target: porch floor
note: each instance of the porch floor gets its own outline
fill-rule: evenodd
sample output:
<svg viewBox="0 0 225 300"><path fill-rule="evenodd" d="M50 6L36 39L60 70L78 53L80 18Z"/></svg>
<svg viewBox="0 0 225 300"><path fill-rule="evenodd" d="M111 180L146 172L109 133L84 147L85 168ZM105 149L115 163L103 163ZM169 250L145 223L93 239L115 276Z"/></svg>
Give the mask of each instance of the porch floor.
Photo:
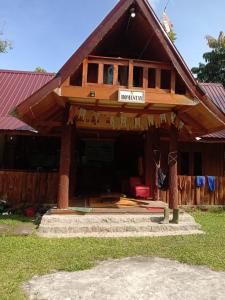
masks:
<svg viewBox="0 0 225 300"><path fill-rule="evenodd" d="M159 213L163 213L164 208L168 207L167 203L160 201L155 201L140 199L129 198L124 195L110 194L94 196L74 198L70 200L69 207L68 209L62 210L57 209L53 209L48 212L51 214L80 214L74 209L79 208L91 208L90 214L140 214Z"/></svg>

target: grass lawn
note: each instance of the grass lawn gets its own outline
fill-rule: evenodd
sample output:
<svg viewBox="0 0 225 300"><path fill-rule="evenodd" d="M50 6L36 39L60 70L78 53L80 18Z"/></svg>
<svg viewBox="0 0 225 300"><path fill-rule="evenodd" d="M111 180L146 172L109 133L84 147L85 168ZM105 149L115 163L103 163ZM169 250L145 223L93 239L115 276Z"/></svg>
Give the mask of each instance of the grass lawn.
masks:
<svg viewBox="0 0 225 300"><path fill-rule="evenodd" d="M50 239L39 238L35 236L23 237L16 237L4 236L0 237L0 299L20 300L25 298L19 287L21 283L29 279L34 275L45 274L57 270L63 270L70 271L83 270L92 267L97 260L103 260L111 258L119 258L131 256L155 256L175 259L182 262L199 265L206 265L216 270L225 270L225 212L195 212L194 217L202 225L206 235L150 238L98 238ZM13 220L4 219L0 219L0 224L8 224L15 225L28 220L23 218L19 219L15 217Z"/></svg>

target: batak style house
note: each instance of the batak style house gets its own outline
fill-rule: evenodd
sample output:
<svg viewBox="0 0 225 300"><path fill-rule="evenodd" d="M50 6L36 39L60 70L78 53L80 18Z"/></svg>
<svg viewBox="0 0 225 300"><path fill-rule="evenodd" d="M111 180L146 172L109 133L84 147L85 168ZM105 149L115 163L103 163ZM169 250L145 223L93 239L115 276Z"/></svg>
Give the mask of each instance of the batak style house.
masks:
<svg viewBox="0 0 225 300"><path fill-rule="evenodd" d="M225 101L225 93L222 85L210 84L198 84L174 45L170 40L147 0L121 0L97 28L56 74L9 71L0 71L0 99L1 113L0 126L1 130L0 153L1 168L0 175L0 196L7 199L15 205L23 204L38 205L42 203L57 203L58 209L66 209L70 206L77 206L76 200L78 196L111 192L128 194L130 177L139 177L143 185L150 188L150 197L168 202L170 208L176 209L178 205L201 204L225 204L225 176L224 159L225 117L224 113ZM215 176L215 189L210 191L207 182L201 187L195 185L196 176ZM164 174L168 174L168 184L161 189L155 184ZM163 170L161 175L155 171Z"/></svg>

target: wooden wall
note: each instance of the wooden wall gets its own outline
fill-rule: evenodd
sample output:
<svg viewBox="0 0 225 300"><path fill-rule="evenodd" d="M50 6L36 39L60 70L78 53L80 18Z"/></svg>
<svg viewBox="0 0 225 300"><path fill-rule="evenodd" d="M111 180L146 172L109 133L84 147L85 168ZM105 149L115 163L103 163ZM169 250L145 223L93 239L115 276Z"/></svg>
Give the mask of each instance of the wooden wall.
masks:
<svg viewBox="0 0 225 300"><path fill-rule="evenodd" d="M197 178L194 176L178 176L178 183L179 205L191 205L189 206L196 205L225 205L225 177L216 177L216 188L215 192L211 192L208 187L207 178L206 179L205 186L201 188L197 188L195 183ZM169 203L169 191L160 191L160 199L164 202Z"/></svg>
<svg viewBox="0 0 225 300"><path fill-rule="evenodd" d="M25 205L38 206L44 203L48 204L52 204L56 203L58 187L58 173L54 172L44 173L46 172L39 172L15 171L9 170L11 171L0 171L0 199L9 201L8 202L16 208Z"/></svg>
<svg viewBox="0 0 225 300"><path fill-rule="evenodd" d="M193 176L193 168L194 170L193 163L193 153L196 152L200 152L202 155L202 175L221 176L225 176L224 156L225 150L225 144L221 143L209 143L197 142L194 142L190 143L179 143L179 152L188 152L190 155L190 174L187 175Z"/></svg>

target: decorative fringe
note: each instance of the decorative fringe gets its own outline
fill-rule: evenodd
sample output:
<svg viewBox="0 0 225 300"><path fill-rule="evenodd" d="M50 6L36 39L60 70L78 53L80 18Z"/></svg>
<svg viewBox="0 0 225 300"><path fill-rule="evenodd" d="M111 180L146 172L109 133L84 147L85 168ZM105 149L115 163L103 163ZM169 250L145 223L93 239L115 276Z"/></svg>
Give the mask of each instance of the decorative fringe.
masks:
<svg viewBox="0 0 225 300"><path fill-rule="evenodd" d="M180 120L174 112L161 114L149 115L138 117L130 117L123 114L108 117L106 113L102 113L81 108L79 110L76 106L71 106L69 111L69 115L67 124L73 124L75 118L77 115L77 120L82 122L91 123L97 125L101 123L101 127L110 123L110 127L114 130L118 129L129 130L140 130L144 131L149 129L150 127L154 126L159 129L164 123L169 125L174 124L180 131L185 127L189 133L191 131L191 127L186 125L183 121Z"/></svg>

